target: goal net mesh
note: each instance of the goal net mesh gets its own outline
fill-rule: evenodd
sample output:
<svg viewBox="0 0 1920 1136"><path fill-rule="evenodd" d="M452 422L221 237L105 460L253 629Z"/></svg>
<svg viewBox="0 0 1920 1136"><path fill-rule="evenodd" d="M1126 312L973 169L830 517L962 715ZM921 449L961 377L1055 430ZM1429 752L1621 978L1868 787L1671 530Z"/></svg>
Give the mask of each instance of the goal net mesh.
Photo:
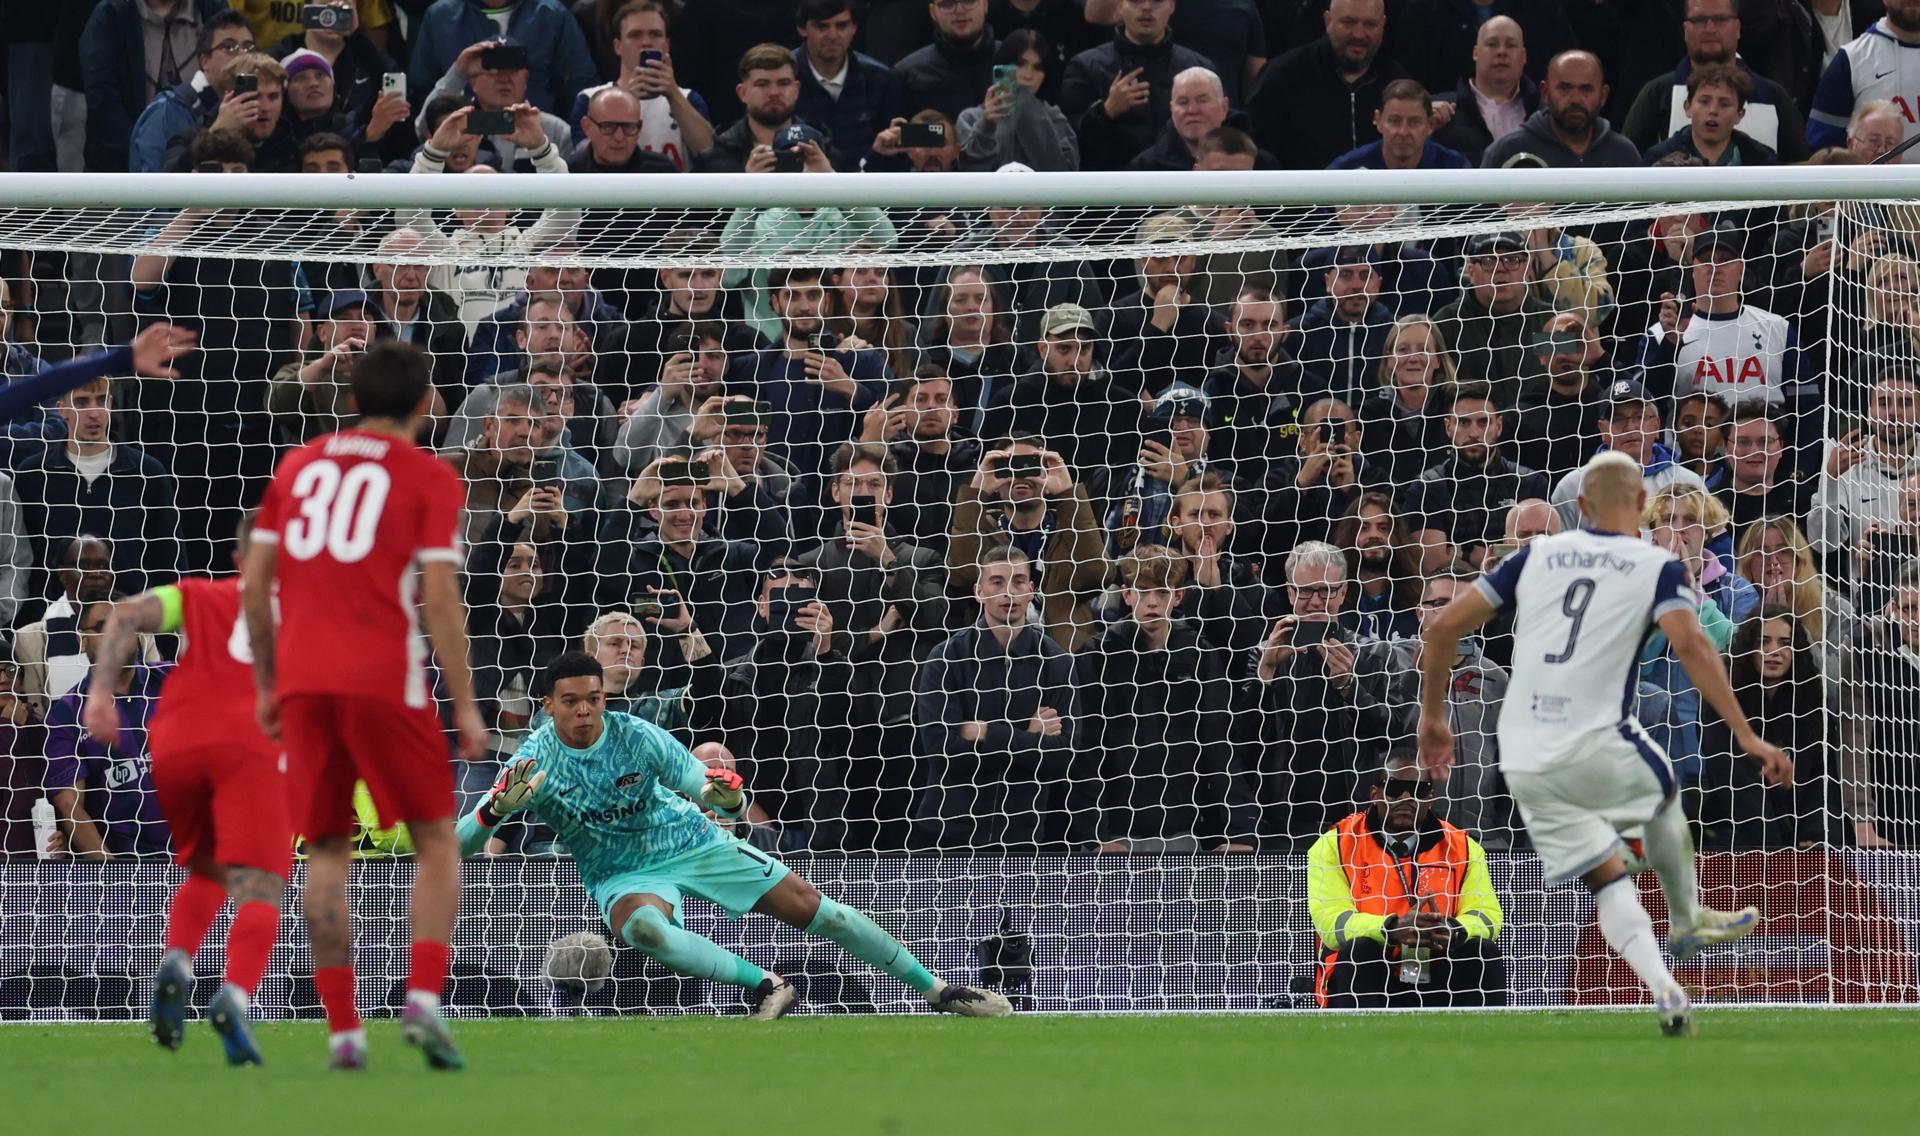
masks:
<svg viewBox="0 0 1920 1136"><path fill-rule="evenodd" d="M13 631L0 918L0 1018L142 1016L174 869L139 724L181 642L156 637L121 701L130 728L105 748L75 725L102 602L187 574L231 572L233 529L288 449L353 420L345 378L362 343L399 336L431 353L437 402L427 438L463 476L472 656L493 752L455 769L461 809L472 809L542 716L539 671L562 649L585 649L606 665L611 708L647 719L746 779L753 807L733 831L894 932L940 975L998 985L1032 1009L1260 1009L1415 995L1429 1005L1634 1004L1641 988L1605 948L1583 889L1549 885L1500 773L1497 723L1511 675L1531 666L1499 621L1465 643L1447 695L1457 761L1429 798L1409 787L1422 620L1534 536L1581 523L1572 472L1603 445L1647 468L1645 537L1681 557L1746 713L1797 765L1791 786L1767 787L1658 636L1646 643L1630 710L1668 756L1699 846L1705 903L1761 909L1761 932L1677 970L1710 1001L1913 1001L1920 837L1920 482L1920 211L1897 201L1081 207L717 208L384 208L373 178L338 210L1 208L11 379L168 319L200 334L176 381L120 377L9 424L0 507L0 616ZM739 1011L739 991L670 974L618 943L606 982L549 978L549 945L584 930L615 938L551 830L513 823L467 865L449 1002L460 1013ZM734 920L689 891L687 925L798 981L813 1009L908 1010L912 991L760 915ZM361 802L353 883L362 1005L396 1005L405 963L409 841ZM315 1016L311 956L291 897L260 1012ZM1371 929L1397 895L1453 928L1445 948L1413 947ZM32 810L45 797L60 816L52 857L37 856ZM1409 859L1353 848L1407 834ZM197 968L217 974L221 922ZM1665 931L1651 872L1641 890Z"/></svg>

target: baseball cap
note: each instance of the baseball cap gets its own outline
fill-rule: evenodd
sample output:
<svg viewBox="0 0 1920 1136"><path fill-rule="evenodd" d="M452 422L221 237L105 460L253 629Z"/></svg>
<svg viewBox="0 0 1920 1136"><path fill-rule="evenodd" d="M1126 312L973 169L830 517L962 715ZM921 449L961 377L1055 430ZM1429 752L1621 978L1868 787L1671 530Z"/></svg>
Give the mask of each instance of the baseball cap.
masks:
<svg viewBox="0 0 1920 1136"><path fill-rule="evenodd" d="M1331 265L1349 265L1372 264L1377 261L1375 246L1368 244L1338 246L1331 251L1330 260Z"/></svg>
<svg viewBox="0 0 1920 1136"><path fill-rule="evenodd" d="M1606 400L1612 407L1627 403L1651 403L1655 401L1648 393L1643 385L1637 381L1629 379L1622 379L1613 383L1606 391Z"/></svg>
<svg viewBox="0 0 1920 1136"><path fill-rule="evenodd" d="M774 151L785 151L807 142L825 149L829 141L823 133L811 125L797 121L777 131L770 145Z"/></svg>
<svg viewBox="0 0 1920 1136"><path fill-rule="evenodd" d="M1184 418L1204 420L1209 401L1206 395L1194 387L1183 384L1176 384L1165 391L1156 399L1152 415L1156 419L1169 422L1177 418Z"/></svg>
<svg viewBox="0 0 1920 1136"><path fill-rule="evenodd" d="M360 290L342 289L329 294L317 302L313 315L316 320L332 320L340 313L357 308L367 311L374 306L366 293Z"/></svg>
<svg viewBox="0 0 1920 1136"><path fill-rule="evenodd" d="M995 173L1032 173L1036 172L1030 165L1017 161L1009 161L996 168Z"/></svg>
<svg viewBox="0 0 1920 1136"><path fill-rule="evenodd" d="M1704 260L1716 252L1723 253L1732 258L1744 259L1746 239L1744 230L1728 226L1716 226L1694 236L1693 255L1696 260Z"/></svg>
<svg viewBox="0 0 1920 1136"><path fill-rule="evenodd" d="M1499 232L1474 235L1468 240L1465 247L1465 255L1469 257L1489 256L1527 251L1527 242L1521 234L1516 232Z"/></svg>
<svg viewBox="0 0 1920 1136"><path fill-rule="evenodd" d="M1069 302L1058 304L1049 309L1043 318L1041 329L1042 336L1053 336L1081 330L1091 332L1095 331L1095 323L1089 311L1081 305Z"/></svg>
<svg viewBox="0 0 1920 1136"><path fill-rule="evenodd" d="M309 49L303 48L288 55L282 62L286 76L289 81L297 74L310 70L319 70L331 77L333 73L333 67L325 57Z"/></svg>

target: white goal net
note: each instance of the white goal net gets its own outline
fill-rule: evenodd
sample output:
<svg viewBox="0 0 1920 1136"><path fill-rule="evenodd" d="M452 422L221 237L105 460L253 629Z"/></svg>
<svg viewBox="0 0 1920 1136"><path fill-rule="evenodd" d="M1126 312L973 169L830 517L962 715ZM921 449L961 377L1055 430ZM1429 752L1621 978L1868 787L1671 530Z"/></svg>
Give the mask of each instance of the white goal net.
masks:
<svg viewBox="0 0 1920 1136"><path fill-rule="evenodd" d="M1708 1001L1862 1003L1920 998L1920 343L1920 205L1878 171L1798 170L1759 182L1657 170L1446 175L1169 176L1115 186L1091 176L363 177L0 178L9 381L168 320L200 334L176 381L114 377L9 423L0 466L0 613L12 651L1 707L0 1018L142 1016L174 869L140 726L182 644L159 636L128 680L121 745L94 743L76 725L89 654L111 600L184 575L232 572L232 533L287 449L353 420L345 377L365 343L396 336L430 352L437 398L428 444L464 479L468 632L493 752L455 767L462 809L472 809L541 717L539 672L566 648L604 663L613 701L745 777L753 807L734 831L895 933L936 971L999 986L1029 1009L1250 1009L1324 1005L1591 1005L1640 1001L1634 976L1607 951L1583 888L1548 885L1500 773L1496 722L1518 660L1500 622L1463 644L1448 696L1457 762L1438 785L1411 772L1422 622L1529 539L1580 523L1576 469L1603 446L1646 468L1645 537L1681 558L1747 715L1796 761L1792 785L1766 786L1658 635L1648 640L1628 707L1667 754L1696 837L1706 904L1761 909L1761 932L1676 972ZM510 823L467 868L448 1003L463 1014L738 1010L736 991L677 978L620 945L605 983L549 980L549 946L604 925L552 831ZM758 915L737 920L690 898L688 926L800 982L815 1009L907 1009L911 991ZM406 959L407 838L364 807L353 884L362 1003L397 1005ZM318 1015L297 900L258 1002L266 1015ZM1452 921L1445 948L1404 946L1377 918L1417 910Z"/></svg>

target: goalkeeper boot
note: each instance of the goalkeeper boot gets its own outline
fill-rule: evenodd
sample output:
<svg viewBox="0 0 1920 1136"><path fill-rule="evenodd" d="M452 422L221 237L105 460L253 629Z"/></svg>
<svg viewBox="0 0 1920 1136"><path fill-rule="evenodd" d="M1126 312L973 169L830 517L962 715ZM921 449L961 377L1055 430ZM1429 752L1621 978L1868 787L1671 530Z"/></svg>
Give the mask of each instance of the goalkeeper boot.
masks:
<svg viewBox="0 0 1920 1136"><path fill-rule="evenodd" d="M1014 1010L1009 1000L999 993L979 988L957 984L945 984L928 993L926 998L934 1011L968 1017L993 1018L1010 1016Z"/></svg>
<svg viewBox="0 0 1920 1136"><path fill-rule="evenodd" d="M1702 908L1700 922L1690 929L1669 934L1669 948L1676 963L1683 963L1700 954L1709 947L1738 940L1758 928L1761 920L1757 908L1748 907L1736 912L1722 912Z"/></svg>
<svg viewBox="0 0 1920 1136"><path fill-rule="evenodd" d="M1695 1029L1692 1016L1690 999L1684 990L1676 986L1661 994L1657 1000L1657 1010L1661 1034L1671 1037L1685 1037L1694 1035Z"/></svg>
<svg viewBox="0 0 1920 1136"><path fill-rule="evenodd" d="M209 1023L221 1039L230 1065L262 1065L263 1060L251 1034L246 1008L235 988L229 985L223 987L210 1002L208 1008Z"/></svg>
<svg viewBox="0 0 1920 1136"><path fill-rule="evenodd" d="M783 1017L793 1009L798 1001L797 991L789 981L772 972L768 972L758 988L759 1002L749 1016L750 1021L772 1021Z"/></svg>
<svg viewBox="0 0 1920 1136"><path fill-rule="evenodd" d="M429 1066L434 1069L457 1070L464 1068L464 1061L455 1047L445 1020L439 1011L419 1004L409 1004L403 1012L400 1025L402 1037L409 1044L421 1049L425 1053Z"/></svg>
<svg viewBox="0 0 1920 1136"><path fill-rule="evenodd" d="M194 978L188 957L180 951L170 951L163 960L155 976L153 997L150 1013L150 1032L157 1043L168 1050L178 1050L182 1043L186 1022L186 1013Z"/></svg>

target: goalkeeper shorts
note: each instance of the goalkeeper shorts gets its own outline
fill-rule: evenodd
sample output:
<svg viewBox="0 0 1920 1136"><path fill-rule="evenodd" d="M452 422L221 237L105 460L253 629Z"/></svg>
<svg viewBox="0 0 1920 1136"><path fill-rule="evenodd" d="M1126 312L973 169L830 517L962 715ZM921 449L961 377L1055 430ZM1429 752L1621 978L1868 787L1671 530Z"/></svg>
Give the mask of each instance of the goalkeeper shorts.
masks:
<svg viewBox="0 0 1920 1136"><path fill-rule="evenodd" d="M624 871L593 883L589 891L610 928L613 907L625 895L652 894L671 905L674 925L683 927L682 906L685 892L710 901L736 917L751 911L761 898L790 873L783 863L731 834L717 833L715 840L656 864Z"/></svg>

